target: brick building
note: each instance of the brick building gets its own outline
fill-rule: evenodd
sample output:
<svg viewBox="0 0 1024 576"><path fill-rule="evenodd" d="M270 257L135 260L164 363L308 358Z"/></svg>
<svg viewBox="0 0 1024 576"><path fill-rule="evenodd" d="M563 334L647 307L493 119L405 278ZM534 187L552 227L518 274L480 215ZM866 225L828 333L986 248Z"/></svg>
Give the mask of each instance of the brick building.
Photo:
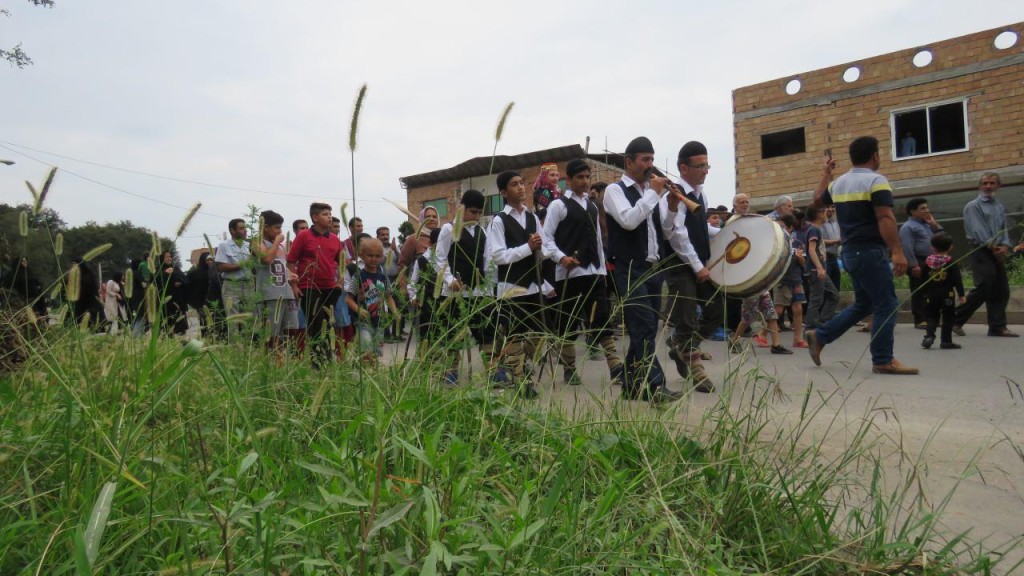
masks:
<svg viewBox="0 0 1024 576"><path fill-rule="evenodd" d="M435 206L442 221L453 220L461 192L470 189L478 189L486 195L485 216L493 215L502 210L504 205L496 184L496 175L505 170L519 170L527 184L527 203L532 209L532 195L530 191L542 165L546 163L556 163L563 178L560 188L565 189L564 177L567 162L575 158L586 158L591 167L592 181L614 182L622 176L622 158L618 155L587 155L581 146L574 144L555 148L525 153L512 156L494 156L493 161L491 156L473 158L450 168L400 178L401 185L407 190L407 206L411 212L418 213L424 206Z"/></svg>
<svg viewBox="0 0 1024 576"><path fill-rule="evenodd" d="M819 179L823 155L828 148L840 163L840 173L849 167L847 146L856 136L869 135L879 138L883 162L881 170L894 185L897 218L905 220L904 203L909 197L926 196L935 215L954 236L962 238L961 207L977 195L977 184L983 171L999 171L1003 184L999 197L1014 220L1024 215L1024 43L1024 22L736 89L733 96L737 191L750 194L753 208L767 211L776 196L790 194L797 205L807 204ZM1021 235L1017 230L1010 235L1014 240Z"/></svg>

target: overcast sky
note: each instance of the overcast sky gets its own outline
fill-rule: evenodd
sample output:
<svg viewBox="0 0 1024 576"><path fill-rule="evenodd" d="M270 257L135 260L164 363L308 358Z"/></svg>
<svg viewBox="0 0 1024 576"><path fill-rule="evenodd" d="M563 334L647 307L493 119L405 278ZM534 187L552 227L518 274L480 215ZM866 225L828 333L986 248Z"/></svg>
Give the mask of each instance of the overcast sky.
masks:
<svg viewBox="0 0 1024 576"><path fill-rule="evenodd" d="M352 191L348 136L351 112L360 84L370 85L361 117L355 164L357 210L369 229L387 224L394 234L403 215L381 199L406 202L399 177L450 167L472 157L491 155L497 118L508 101L516 102L497 153L516 154L591 140L590 151L621 150L633 136L648 135L663 167L685 140L698 139L706 143L713 168L705 185L714 203L727 203L734 190L731 91L735 88L1013 23L1024 19L1024 4L1018 0L809 2L787 1L654 2L320 1L211 0L163 2L131 0L56 0L55 9L36 8L24 0L0 0L11 16L0 19L0 46L8 48L20 41L36 64L23 70L0 65L0 158L18 162L0 169L0 202L15 204L31 200L23 181L41 182L49 164L61 169L47 202L70 224L128 220L171 237L189 206L201 200L204 208L177 245L183 252L202 245L202 233L219 237L231 217L242 216L248 203L280 212L287 221L307 215L310 201L351 202ZM128 171L148 173L192 182L150 177Z"/></svg>

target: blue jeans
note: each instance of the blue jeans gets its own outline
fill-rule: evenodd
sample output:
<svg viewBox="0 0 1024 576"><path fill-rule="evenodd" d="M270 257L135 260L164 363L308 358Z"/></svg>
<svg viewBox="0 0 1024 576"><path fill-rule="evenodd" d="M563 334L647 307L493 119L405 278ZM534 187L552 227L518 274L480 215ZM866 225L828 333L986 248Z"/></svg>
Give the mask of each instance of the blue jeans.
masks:
<svg viewBox="0 0 1024 576"><path fill-rule="evenodd" d="M898 303L895 291L888 249L879 247L843 246L842 257L845 270L849 273L853 283L855 298L855 303L815 330L821 346L836 340L857 323L874 313L870 346L873 365L886 365L893 361L894 330Z"/></svg>
<svg viewBox="0 0 1024 576"><path fill-rule="evenodd" d="M631 266L625 263L617 266L614 275L617 290L622 299L624 321L630 341L625 360L625 380L623 392L627 394L637 394L646 389L652 390L665 385L665 376L655 352L661 299L662 277L660 272L652 271L649 264L642 262L633 262Z"/></svg>

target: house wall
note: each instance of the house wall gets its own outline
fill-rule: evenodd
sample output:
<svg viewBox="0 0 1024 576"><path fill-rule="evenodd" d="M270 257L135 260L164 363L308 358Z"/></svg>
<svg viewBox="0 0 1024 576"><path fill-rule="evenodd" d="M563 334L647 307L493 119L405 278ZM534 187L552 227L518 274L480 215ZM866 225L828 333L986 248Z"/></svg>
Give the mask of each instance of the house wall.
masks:
<svg viewBox="0 0 1024 576"><path fill-rule="evenodd" d="M938 191L952 191L972 189L982 171L1006 169L1015 176L1024 160L1024 22L737 89L733 93L737 191L750 194L756 207L763 208L777 195L790 194L806 200L819 180L824 150L831 149L843 172L849 165L847 145L857 136L872 135L879 139L883 164L881 170L893 183L897 196ZM891 112L898 109L967 97L968 150L939 155L893 160L893 145L890 129ZM806 152L762 160L760 135L798 127L805 128ZM996 49L993 42L998 34L1009 29L1019 34L1016 44L1006 50ZM930 64L918 69L911 60L923 49L931 50L933 58ZM854 82L844 82L843 73L852 66L860 68L860 78ZM785 86L795 78L803 85L796 95L786 94Z"/></svg>

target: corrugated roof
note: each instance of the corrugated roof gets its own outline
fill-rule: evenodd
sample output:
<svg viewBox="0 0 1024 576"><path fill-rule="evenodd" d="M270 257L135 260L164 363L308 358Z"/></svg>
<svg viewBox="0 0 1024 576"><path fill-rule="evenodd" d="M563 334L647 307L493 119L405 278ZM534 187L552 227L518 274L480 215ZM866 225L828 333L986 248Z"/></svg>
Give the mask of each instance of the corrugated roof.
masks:
<svg viewBox="0 0 1024 576"><path fill-rule="evenodd" d="M492 157L488 156L473 158L450 168L399 178L403 188L416 188L439 183L459 181L471 177L485 176L491 173L498 173L505 170L516 170L533 166L538 166L546 162L561 162L584 156L584 150L579 144L571 145L510 156L502 155L493 157L493 169L491 165ZM599 155L589 155L595 159Z"/></svg>

